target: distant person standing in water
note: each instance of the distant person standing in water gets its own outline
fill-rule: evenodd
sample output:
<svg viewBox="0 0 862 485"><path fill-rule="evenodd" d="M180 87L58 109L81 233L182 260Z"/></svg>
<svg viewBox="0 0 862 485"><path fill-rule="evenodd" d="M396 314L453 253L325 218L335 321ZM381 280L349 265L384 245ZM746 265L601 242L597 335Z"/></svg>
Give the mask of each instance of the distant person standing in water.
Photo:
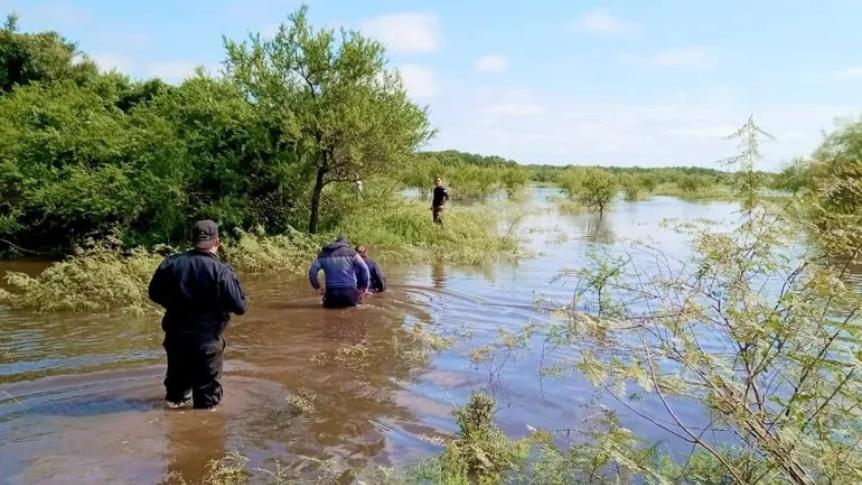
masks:
<svg viewBox="0 0 862 485"><path fill-rule="evenodd" d="M157 269L149 285L149 298L166 309L162 322L165 338L163 345L167 355L167 369L165 381L167 407L176 408L184 406L191 399L195 408L212 408L220 402L224 393L220 383L225 345L223 337L231 312L240 315L246 312L247 305L244 293L232 268L220 260L217 254L219 244L218 225L209 219L195 222L192 231L193 249L185 253L167 257Z"/></svg>
<svg viewBox="0 0 862 485"><path fill-rule="evenodd" d="M445 205L450 198L446 189L443 185L441 177L435 177L435 188L433 189L432 202L432 214L433 222L437 224L442 224L441 212L445 209Z"/></svg>
<svg viewBox="0 0 862 485"><path fill-rule="evenodd" d="M363 258L368 267L369 273L369 282L368 291L375 293L386 291L386 280L378 264L369 258L367 248L365 245L361 245L356 248L357 253Z"/></svg>
<svg viewBox="0 0 862 485"><path fill-rule="evenodd" d="M323 306L327 308L341 308L354 306L360 303L362 294L364 294L368 286L369 276L369 269L363 258L352 249L344 238L338 237L334 242L323 248L309 270L309 280L312 287L316 290L320 290L318 274L321 269L325 272L325 290L323 298Z"/></svg>

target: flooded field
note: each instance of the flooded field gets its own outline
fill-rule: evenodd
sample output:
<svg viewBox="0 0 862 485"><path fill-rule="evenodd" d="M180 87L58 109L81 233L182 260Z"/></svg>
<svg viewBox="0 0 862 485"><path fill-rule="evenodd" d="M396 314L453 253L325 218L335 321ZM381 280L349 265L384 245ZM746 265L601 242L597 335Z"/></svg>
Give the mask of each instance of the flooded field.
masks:
<svg viewBox="0 0 862 485"><path fill-rule="evenodd" d="M512 436L524 436L532 428L553 430L561 444L578 439L570 430L584 426L601 403L591 385L579 375L542 379L539 369L556 356L544 346L541 330L532 336L526 349L496 352L480 360L472 350L499 339L501 329L514 334L531 323L540 326L551 318L548 310L570 298L574 282L555 278L561 270L577 267L591 248L619 249L629 239L646 238L672 255L683 256L688 249L684 236L661 224L666 217L682 221L732 218L739 206L728 202L691 203L663 196L637 203L618 202L601 220L593 214L559 214L550 198L556 191L537 188L519 210L527 210L519 227L534 257L480 268L452 267L431 262L399 266L382 263L392 289L351 310L324 310L305 278L272 275L242 278L250 303L248 315L233 320L228 330L223 403L215 412L166 411L162 404L164 363L158 316L38 315L0 310L0 480L10 483L158 483L174 472L196 482L208 461L233 450L251 458L251 466L272 468L277 460L292 478L351 482L360 470L375 466L403 466L441 450L435 439L456 430L452 410L478 388L497 398L499 425ZM685 453L688 448L620 409L626 425L674 453ZM679 403L680 414L696 422L704 418L696 405ZM0 270L34 270L39 263L0 263ZM298 396L314 407L300 414L295 405Z"/></svg>

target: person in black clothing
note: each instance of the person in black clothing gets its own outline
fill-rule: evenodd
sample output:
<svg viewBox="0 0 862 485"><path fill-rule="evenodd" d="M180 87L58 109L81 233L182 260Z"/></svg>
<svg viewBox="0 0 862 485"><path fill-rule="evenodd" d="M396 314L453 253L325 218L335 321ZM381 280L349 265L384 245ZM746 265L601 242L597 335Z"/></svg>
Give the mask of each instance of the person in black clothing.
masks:
<svg viewBox="0 0 862 485"><path fill-rule="evenodd" d="M167 356L167 371L165 381L167 406L174 408L184 406L191 398L195 408L212 408L220 402L223 392L220 382L225 344L223 334L232 312L241 316L247 309L246 298L233 269L217 257L219 243L217 223L205 220L194 223L192 234L193 249L185 253L167 257L157 269L149 285L149 297L167 310L161 323L165 334L164 346Z"/></svg>
<svg viewBox="0 0 862 485"><path fill-rule="evenodd" d="M441 214L445 207L446 202L449 200L449 195L442 183L442 179L439 177L435 177L435 188L433 189L432 208L432 214L433 222L437 224L442 224Z"/></svg>
<svg viewBox="0 0 862 485"><path fill-rule="evenodd" d="M367 252L367 246L361 245L356 247L356 252L364 259L369 271L369 280L368 291L372 293L378 293L386 290L386 280L378 264L369 258Z"/></svg>

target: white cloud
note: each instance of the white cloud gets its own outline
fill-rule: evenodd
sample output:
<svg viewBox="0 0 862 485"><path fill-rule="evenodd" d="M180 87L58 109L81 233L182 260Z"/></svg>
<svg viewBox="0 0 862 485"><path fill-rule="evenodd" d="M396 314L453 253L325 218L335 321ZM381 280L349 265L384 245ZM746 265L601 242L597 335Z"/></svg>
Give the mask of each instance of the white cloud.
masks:
<svg viewBox="0 0 862 485"><path fill-rule="evenodd" d="M123 55L110 53L98 53L90 56L102 72L114 70L126 74L128 74L132 67L133 63L129 58Z"/></svg>
<svg viewBox="0 0 862 485"><path fill-rule="evenodd" d="M500 73L506 71L510 62L505 56L499 55L486 55L477 60L474 67L480 72L493 73Z"/></svg>
<svg viewBox="0 0 862 485"><path fill-rule="evenodd" d="M603 35L618 35L636 32L638 29L636 25L625 21L603 9L598 9L587 13L576 20L573 25L576 30Z"/></svg>
<svg viewBox="0 0 862 485"><path fill-rule="evenodd" d="M170 61L153 62L144 67L144 75L151 77L157 77L168 83L179 83L192 76L198 67L204 67L208 72L212 72L212 68L208 69L200 63L192 61L182 60L174 60Z"/></svg>
<svg viewBox="0 0 862 485"><path fill-rule="evenodd" d="M393 52L405 54L433 52L439 48L440 40L437 17L432 14L406 12L379 16L363 22L360 27L363 32L383 43L387 49Z"/></svg>
<svg viewBox="0 0 862 485"><path fill-rule="evenodd" d="M425 66L413 64L407 64L399 67L399 71L404 85L409 94L415 98L429 98L434 96L439 90L439 84L436 73L432 68Z"/></svg>
<svg viewBox="0 0 862 485"><path fill-rule="evenodd" d="M738 152L737 141L725 139L753 113L759 125L777 136L776 140L763 143L761 150L765 157L761 167L768 170L777 169L784 162L798 156L809 156L822 141L822 130L832 130L834 116L858 116L862 110L851 104L804 104L782 103L751 104L747 97L729 94L726 88L708 87L680 95L676 93L642 103L557 92L524 89L486 90L477 93L453 91L434 105L433 123L441 129L431 146L436 149L452 148L479 153L495 154L524 163L629 165L652 166L691 165L720 168L718 161Z"/></svg>
<svg viewBox="0 0 862 485"><path fill-rule="evenodd" d="M477 108L477 112L487 115L505 117L509 118L531 116L539 115L545 112L544 106L542 105L534 91L527 89L510 89L496 89L480 90L475 93L475 98L478 104Z"/></svg>
<svg viewBox="0 0 862 485"><path fill-rule="evenodd" d="M623 62L628 64L654 67L673 68L683 68L697 70L707 70L713 68L717 65L717 60L711 52L700 46L687 46L669 49L650 55L626 55L621 58Z"/></svg>
<svg viewBox="0 0 862 485"><path fill-rule="evenodd" d="M839 72L835 74L836 79L849 80L862 80L862 67L852 67Z"/></svg>

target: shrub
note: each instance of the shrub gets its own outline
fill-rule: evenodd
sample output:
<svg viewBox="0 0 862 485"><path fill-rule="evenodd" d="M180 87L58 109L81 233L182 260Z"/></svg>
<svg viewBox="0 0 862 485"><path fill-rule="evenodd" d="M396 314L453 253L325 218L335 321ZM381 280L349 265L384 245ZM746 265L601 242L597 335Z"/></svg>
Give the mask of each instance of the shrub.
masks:
<svg viewBox="0 0 862 485"><path fill-rule="evenodd" d="M258 227L252 232L246 232L237 228L235 238L226 242L223 248L225 258L237 271L249 273L281 272L291 274L300 274L305 272L319 249L321 240L292 229L285 234L271 235L266 235L262 228Z"/></svg>
<svg viewBox="0 0 862 485"><path fill-rule="evenodd" d="M140 314L149 311L155 311L156 307L149 302L147 291L149 280L161 260L160 255L138 248L124 255L116 248L104 243L78 252L64 261L52 264L35 278L22 273L10 272L5 275L9 291L0 289L0 303L13 307L43 312L59 311L100 312L120 308L127 312Z"/></svg>
<svg viewBox="0 0 862 485"><path fill-rule="evenodd" d="M588 170L582 177L577 197L583 205L592 210L597 210L601 215L607 206L615 198L618 188L617 178L610 172L606 170L597 168Z"/></svg>

